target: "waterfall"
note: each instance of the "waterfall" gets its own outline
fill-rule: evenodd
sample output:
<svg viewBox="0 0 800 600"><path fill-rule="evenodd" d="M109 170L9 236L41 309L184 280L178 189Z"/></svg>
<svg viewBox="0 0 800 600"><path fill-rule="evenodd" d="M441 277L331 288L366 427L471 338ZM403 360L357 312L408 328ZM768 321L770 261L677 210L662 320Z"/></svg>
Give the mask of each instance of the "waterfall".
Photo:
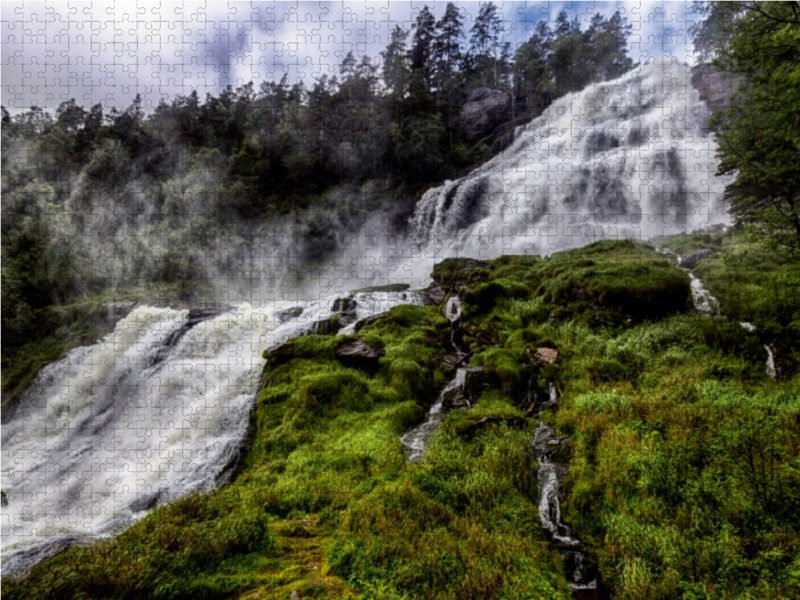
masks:
<svg viewBox="0 0 800 600"><path fill-rule="evenodd" d="M112 534L136 522L156 505L195 491L213 488L238 457L264 364L261 352L272 344L314 331L316 324L346 306L360 319L403 303L420 304L419 294L378 292L299 303L276 302L260 309L247 304L215 310L184 310L139 306L118 322L113 332L94 345L74 349L63 359L44 368L33 387L26 393L14 417L2 425L2 554L4 575L21 570L73 544Z"/></svg>
<svg viewBox="0 0 800 600"><path fill-rule="evenodd" d="M413 243L426 257L467 256L490 259L501 254L547 254L555 250L580 246L604 238L646 239L688 231L719 221L729 222L722 200L724 181L716 177L715 143L708 133L709 110L690 84L690 66L669 59L644 65L613 81L595 84L557 100L539 117L518 130L514 141L506 150L464 177L425 192L411 221Z"/></svg>
<svg viewBox="0 0 800 600"><path fill-rule="evenodd" d="M538 472L539 500L538 511L542 524L550 533L559 546L565 566L565 570L573 590L584 590L588 591L597 589L597 566L581 549L581 541L573 536L570 527L563 523L559 496L560 492L560 480L566 471L567 466L554 461L551 455L551 447L559 447L560 441L556 438L554 429L541 421L534 433L532 444L534 453L539 463ZM555 406L558 400L558 392L552 381L549 385L549 399L546 405Z"/></svg>
<svg viewBox="0 0 800 600"><path fill-rule="evenodd" d="M60 547L115 532L139 519L153 506L196 490L211 489L239 452L263 366L262 351L270 345L310 332L334 312L344 312L341 296L306 302L271 301L258 308L244 302L218 315L140 306L120 321L110 335L92 346L74 349L66 358L44 368L14 417L2 426L2 552L4 573L41 560ZM643 65L617 80L592 86L560 99L530 124L520 128L509 148L468 175L425 192L412 218L410 239L400 243L383 239L377 226L331 260L332 270L319 273L320 289L341 289L342 282L376 280L424 285L434 262L448 256L495 257L505 253L541 254L606 238L648 238L690 230L728 217L721 200L724 182L716 177L715 144L708 134L708 110L690 84L690 67L669 61ZM448 396L460 393L467 371L460 368L419 430L403 437L414 461L440 420ZM397 304L422 302L415 293L385 293L348 295L355 321L383 312ZM461 315L457 298L451 298L445 313L455 326ZM243 286L237 299L258 292L247 277L230 283ZM285 279L280 267L263 267L274 283Z"/></svg>
<svg viewBox="0 0 800 600"><path fill-rule="evenodd" d="M691 292L695 308L702 313L713 316L719 314L719 301L707 291L700 280L692 272L687 270L690 280Z"/></svg>
<svg viewBox="0 0 800 600"><path fill-rule="evenodd" d="M423 459L426 445L428 441L444 419L446 415L445 409L447 402L451 401L463 391L465 385L468 368L458 368L454 377L441 392L436 403L432 406L423 422L419 425L414 427L401 437L401 441L408 452L408 460L413 462Z"/></svg>

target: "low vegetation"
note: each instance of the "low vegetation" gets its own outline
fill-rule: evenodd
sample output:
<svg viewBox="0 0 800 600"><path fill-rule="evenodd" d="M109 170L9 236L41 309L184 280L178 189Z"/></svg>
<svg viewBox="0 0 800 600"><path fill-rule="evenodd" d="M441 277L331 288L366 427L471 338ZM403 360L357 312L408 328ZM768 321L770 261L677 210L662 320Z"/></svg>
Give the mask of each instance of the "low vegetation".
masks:
<svg viewBox="0 0 800 600"><path fill-rule="evenodd" d="M447 364L451 327L440 306L400 306L353 336L311 336L295 339L290 352L268 353L264 382L253 413L254 438L240 472L229 486L159 507L121 535L88 547L74 548L34 568L26 578L3 581L8 598L288 598L294 593L301 598L570 598L560 557L538 520L537 464L530 445L535 422L527 415L528 392L544 396L551 381L562 391L558 410L546 409L540 416L568 437L565 516L599 563L603 584L620 598L791 597L800 594L800 461L800 378L784 369L778 382L766 376L763 340L726 316L711 317L692 311L687 275L651 247L631 242L603 242L549 257L502 257L485 264L455 259L437 265L436 283L465 302L460 342L486 376L470 389L472 408L452 410L430 442L423 462L408 463L399 436L421 419L455 372ZM385 353L373 366L344 366L336 356L336 347L357 338ZM558 349L557 363L539 364L527 352L542 347Z"/></svg>

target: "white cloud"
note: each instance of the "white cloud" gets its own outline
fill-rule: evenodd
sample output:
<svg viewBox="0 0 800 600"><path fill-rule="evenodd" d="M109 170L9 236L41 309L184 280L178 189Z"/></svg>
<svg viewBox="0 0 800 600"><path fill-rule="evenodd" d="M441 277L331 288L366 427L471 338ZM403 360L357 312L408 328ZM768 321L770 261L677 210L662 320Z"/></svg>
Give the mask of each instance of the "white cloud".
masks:
<svg viewBox="0 0 800 600"><path fill-rule="evenodd" d="M291 81L335 74L347 51L377 59L396 23L409 30L420 9L427 3L438 17L443 13L447 2L428 2L384 0L379 2L161 2L36 2L26 0L0 3L3 43L1 102L11 110L22 110L33 104L51 109L71 97L86 105L102 102L108 106L127 106L139 92L149 107L195 88L201 93L218 93L223 86L279 79L286 73ZM597 11L609 16L617 9L634 25L629 51L635 60L668 54L689 61L686 31L687 2L498 2L504 18L506 39L516 46L524 41L535 23L544 18L553 20L563 7L585 23ZM469 32L480 4L476 2L459 2Z"/></svg>

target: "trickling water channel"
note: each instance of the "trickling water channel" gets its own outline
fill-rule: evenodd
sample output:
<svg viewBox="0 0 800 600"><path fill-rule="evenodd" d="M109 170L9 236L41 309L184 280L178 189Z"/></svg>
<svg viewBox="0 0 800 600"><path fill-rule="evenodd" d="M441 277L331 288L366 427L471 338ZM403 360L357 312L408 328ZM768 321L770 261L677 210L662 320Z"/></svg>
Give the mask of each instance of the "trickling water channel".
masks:
<svg viewBox="0 0 800 600"><path fill-rule="evenodd" d="M579 592L588 592L597 590L597 567L593 560L582 550L580 540L573 536L571 529L563 522L560 503L560 480L566 474L567 465L556 462L553 457L553 449L559 447L561 442L557 437L553 429L540 420L538 428L534 432L532 447L539 464L538 473L538 483L540 495L538 510L542 524L550 532L558 547L563 559L566 574L574 591ZM539 408L551 407L556 408L558 400L558 393L554 383L549 383L549 400Z"/></svg>
<svg viewBox="0 0 800 600"><path fill-rule="evenodd" d="M429 439L435 432L446 416L446 403L452 400L452 398L462 392L466 380L467 368L458 368L455 376L442 391L436 403L432 406L423 422L410 430L401 437L401 441L408 451L408 461L415 462L421 460L424 456L425 448Z"/></svg>
<svg viewBox="0 0 800 600"><path fill-rule="evenodd" d="M401 440L408 453L408 460L412 462L422 460L428 440L435 432L446 416L446 408L450 405L458 404L462 400L467 374L471 370L465 366L457 369L454 377L445 387L421 424L414 427L401 436ZM444 314L451 323L451 343L458 356L463 356L463 352L455 340L455 335L461 323L462 310L460 300L457 294L453 293L445 304Z"/></svg>

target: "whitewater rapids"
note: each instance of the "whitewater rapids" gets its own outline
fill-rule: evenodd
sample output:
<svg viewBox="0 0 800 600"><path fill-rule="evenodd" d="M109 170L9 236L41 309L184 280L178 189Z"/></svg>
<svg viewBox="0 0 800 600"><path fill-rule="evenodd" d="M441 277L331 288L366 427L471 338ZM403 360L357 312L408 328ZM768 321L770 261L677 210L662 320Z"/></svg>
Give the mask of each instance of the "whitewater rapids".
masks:
<svg viewBox="0 0 800 600"><path fill-rule="evenodd" d="M315 331L315 325L340 309L341 297L303 303L276 302L260 308L245 304L217 309L184 310L138 306L116 324L114 331L94 345L74 349L63 359L45 367L11 419L2 426L2 474L3 508L1 517L3 574L18 572L73 544L111 535L136 522L155 506L198 490L212 489L235 466L247 429L264 364L262 352L273 344ZM349 295L357 320L401 304L420 304L422 298L412 292L378 292Z"/></svg>
<svg viewBox="0 0 800 600"><path fill-rule="evenodd" d="M517 129L514 141L507 149L466 176L424 193L412 221L412 241L421 254L438 260L452 255L491 259L504 254L546 254L580 246L602 239L633 239L650 242L659 236L688 232L716 223L731 223L723 197L726 180L717 177L716 144L708 129L709 109L691 84L691 68L670 58L643 65L616 80L593 85L555 101L540 117Z"/></svg>

